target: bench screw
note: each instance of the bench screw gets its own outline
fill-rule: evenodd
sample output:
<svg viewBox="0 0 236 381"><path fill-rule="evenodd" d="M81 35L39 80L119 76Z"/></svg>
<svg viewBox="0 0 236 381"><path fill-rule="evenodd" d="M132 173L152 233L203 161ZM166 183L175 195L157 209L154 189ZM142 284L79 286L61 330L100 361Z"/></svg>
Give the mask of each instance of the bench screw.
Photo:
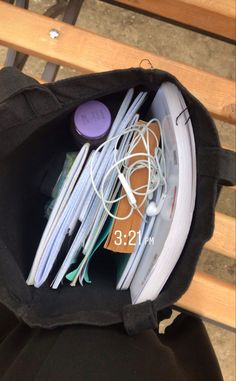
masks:
<svg viewBox="0 0 236 381"><path fill-rule="evenodd" d="M59 31L55 29L51 29L49 32L49 34L50 38L55 39L56 39L60 36L60 32Z"/></svg>

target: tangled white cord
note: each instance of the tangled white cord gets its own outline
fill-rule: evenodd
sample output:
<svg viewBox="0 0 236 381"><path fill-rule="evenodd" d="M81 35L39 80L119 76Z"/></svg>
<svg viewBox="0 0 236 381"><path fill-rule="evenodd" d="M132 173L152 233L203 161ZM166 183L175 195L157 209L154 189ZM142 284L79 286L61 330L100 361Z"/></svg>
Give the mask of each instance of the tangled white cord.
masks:
<svg viewBox="0 0 236 381"><path fill-rule="evenodd" d="M108 139L97 148L92 158L90 165L90 175L93 188L97 195L101 200L104 208L109 216L118 220L125 220L129 218L135 209L143 218L143 215L140 209L143 205L147 203L148 199L152 199L152 195L159 187L163 187L163 192L165 195L167 190L166 173L166 167L164 151L164 138L160 121L155 118L146 123L144 122L138 124L138 117L136 117L131 125L118 135ZM99 188L99 190L95 182L94 169L94 162L99 151L107 144L113 144L113 163L105 174ZM137 188L133 189L131 185L131 178L136 172L145 167L148 171L148 183ZM122 199L126 196L130 206L130 212L125 216L119 217L112 213L111 209L113 205ZM117 173L118 184L116 181L113 190L113 198L109 199L105 198L105 186L111 177L115 169ZM153 156L150 152L150 147L149 145L150 133L155 140L155 152ZM153 123L157 123L160 130L160 143L156 133L149 127ZM139 153L132 153L141 140L146 151ZM143 196L141 203L137 205L135 196ZM124 190L123 194L117 197L121 184ZM140 160L136 159L132 164L129 159L141 157Z"/></svg>

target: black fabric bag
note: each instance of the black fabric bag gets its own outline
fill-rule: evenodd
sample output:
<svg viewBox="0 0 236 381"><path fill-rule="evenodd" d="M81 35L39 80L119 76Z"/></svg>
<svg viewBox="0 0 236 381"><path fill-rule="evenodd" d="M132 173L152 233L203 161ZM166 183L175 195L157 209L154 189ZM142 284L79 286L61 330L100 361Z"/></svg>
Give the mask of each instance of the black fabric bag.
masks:
<svg viewBox="0 0 236 381"><path fill-rule="evenodd" d="M150 329L137 335L129 336L125 333L122 324L118 324L106 327L101 327L77 325L66 326L50 329L31 328L15 319L15 325L12 314L0 304L0 381L66 381L71 380L102 381L168 381L172 380L183 381L223 381L216 357L205 328L203 322L196 318L180 314L169 327L165 329L165 334L159 334Z"/></svg>
<svg viewBox="0 0 236 381"><path fill-rule="evenodd" d="M215 126L206 109L170 74L157 70L130 69L81 76L43 85L13 68L5 68L0 71L0 255L0 301L28 325L48 328L77 323L102 326L123 322L128 334L135 334L145 329L155 327L162 315L161 311L175 302L186 290L192 278L198 258L204 244L212 235L214 224L214 209L221 185L231 185L235 183L234 154L221 148ZM42 191L42 186L53 158L66 151L77 149L68 125L71 114L79 104L91 99L108 100L112 109L116 109L129 88L148 91L154 96L163 81L170 81L176 84L182 92L192 120L197 150L197 199L191 229L182 254L173 272L161 293L155 301L132 305L129 291L116 291L115 286L115 255L105 253L102 249L91 264L92 285L84 287L63 287L59 290L50 290L48 283L37 289L26 285L25 281L29 272L40 239L46 223L44 216L44 207L48 198Z"/></svg>

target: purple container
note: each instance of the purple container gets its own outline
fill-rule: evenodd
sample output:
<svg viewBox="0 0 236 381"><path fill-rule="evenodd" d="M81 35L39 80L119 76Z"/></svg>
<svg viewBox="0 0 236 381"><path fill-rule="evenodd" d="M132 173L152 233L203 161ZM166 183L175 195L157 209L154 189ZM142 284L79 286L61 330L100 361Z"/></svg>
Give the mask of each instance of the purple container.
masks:
<svg viewBox="0 0 236 381"><path fill-rule="evenodd" d="M88 142L94 145L99 145L104 138L108 133L111 126L111 114L109 110L106 105L101 102L96 100L92 100L82 104L75 110L73 117L73 121L72 125L73 133L78 143L83 143Z"/></svg>

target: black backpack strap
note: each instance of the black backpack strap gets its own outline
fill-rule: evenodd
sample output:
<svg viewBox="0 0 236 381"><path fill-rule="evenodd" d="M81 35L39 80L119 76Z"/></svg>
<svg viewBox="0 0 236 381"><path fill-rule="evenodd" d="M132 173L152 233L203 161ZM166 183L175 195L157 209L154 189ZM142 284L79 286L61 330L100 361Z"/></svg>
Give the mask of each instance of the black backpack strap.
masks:
<svg viewBox="0 0 236 381"><path fill-rule="evenodd" d="M200 147L198 151L198 174L205 176L212 177L218 180L218 183L221 185L232 186L236 184L236 153L232 151L218 147Z"/></svg>

